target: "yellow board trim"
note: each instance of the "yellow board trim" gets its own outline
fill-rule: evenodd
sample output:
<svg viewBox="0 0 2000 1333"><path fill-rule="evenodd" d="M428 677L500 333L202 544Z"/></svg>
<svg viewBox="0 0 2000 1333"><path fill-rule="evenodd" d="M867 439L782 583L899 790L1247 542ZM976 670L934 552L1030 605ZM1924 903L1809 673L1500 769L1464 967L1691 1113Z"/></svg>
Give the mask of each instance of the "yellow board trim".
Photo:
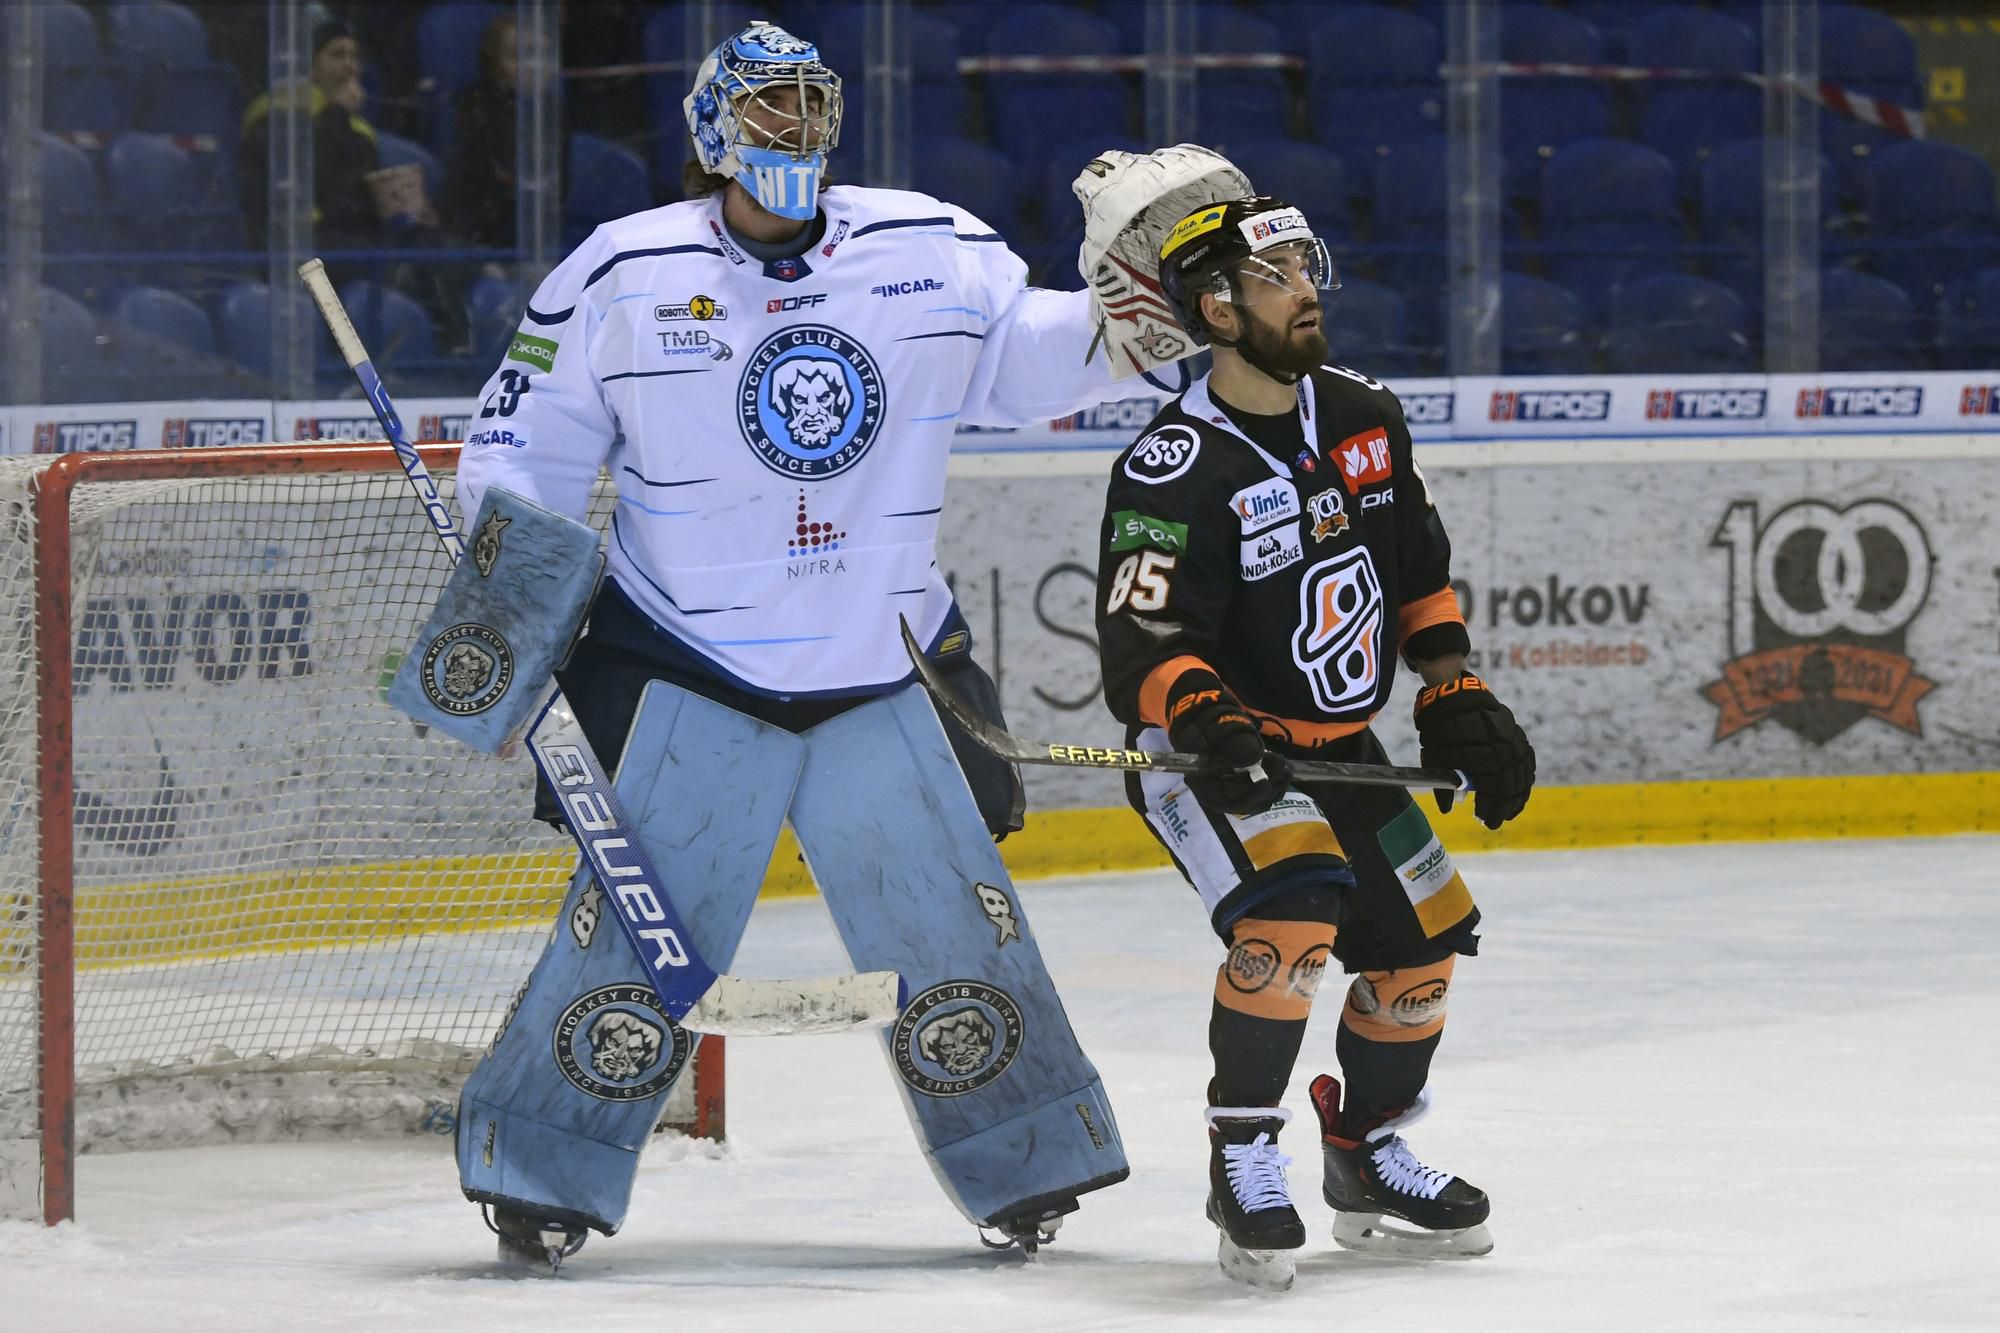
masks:
<svg viewBox="0 0 2000 1333"><path fill-rule="evenodd" d="M290 874L222 876L87 890L77 904L76 960L80 968L146 965L243 953L289 952L383 941L415 934L546 927L567 884L575 858L566 848L525 854L441 857ZM2000 832L2000 773L1935 773L1574 786L1537 788L1524 815L1495 832L1476 823L1466 802L1442 816L1419 794L1436 833L1455 855L1491 851L1796 839L1881 838ZM1171 862L1139 817L1125 807L1030 812L1026 829L1000 844L1003 859L1016 879L1168 866ZM760 895L767 898L801 897L816 892L789 828L775 847Z"/></svg>

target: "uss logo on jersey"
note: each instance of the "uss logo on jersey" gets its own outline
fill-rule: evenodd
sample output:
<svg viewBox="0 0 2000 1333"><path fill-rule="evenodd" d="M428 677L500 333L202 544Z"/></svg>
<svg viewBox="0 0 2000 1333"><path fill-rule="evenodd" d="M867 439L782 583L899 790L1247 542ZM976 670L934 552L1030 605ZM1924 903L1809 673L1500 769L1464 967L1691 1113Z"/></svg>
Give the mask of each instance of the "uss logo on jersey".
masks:
<svg viewBox="0 0 2000 1333"><path fill-rule="evenodd" d="M875 441L884 418L886 396L878 365L864 347L842 332L826 326L802 325L788 328L764 341L750 357L738 389L738 418L748 442L767 467L788 477L818 479L837 475L858 463Z"/></svg>

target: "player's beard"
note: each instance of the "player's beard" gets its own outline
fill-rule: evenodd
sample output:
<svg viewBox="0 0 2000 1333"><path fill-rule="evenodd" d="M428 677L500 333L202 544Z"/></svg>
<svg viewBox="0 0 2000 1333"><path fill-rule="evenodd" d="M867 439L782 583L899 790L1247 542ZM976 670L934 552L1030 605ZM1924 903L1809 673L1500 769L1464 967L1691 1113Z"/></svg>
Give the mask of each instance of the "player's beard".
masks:
<svg viewBox="0 0 2000 1333"><path fill-rule="evenodd" d="M1244 333L1237 349L1252 365L1276 377L1286 376L1296 380L1325 363L1330 348L1321 326L1301 330L1295 324L1309 312L1299 311L1293 313L1282 326L1272 324L1253 314L1244 322Z"/></svg>

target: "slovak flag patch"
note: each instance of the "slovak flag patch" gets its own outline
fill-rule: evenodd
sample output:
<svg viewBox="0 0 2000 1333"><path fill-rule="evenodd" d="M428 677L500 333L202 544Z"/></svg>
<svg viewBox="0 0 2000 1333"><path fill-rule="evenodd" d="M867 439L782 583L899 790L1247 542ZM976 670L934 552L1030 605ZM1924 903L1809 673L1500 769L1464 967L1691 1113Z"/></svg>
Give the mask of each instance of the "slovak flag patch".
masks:
<svg viewBox="0 0 2000 1333"><path fill-rule="evenodd" d="M1362 487L1387 481L1391 478L1390 447L1385 428L1377 427L1350 437L1339 443L1332 452L1338 465L1347 490L1352 495L1358 495Z"/></svg>

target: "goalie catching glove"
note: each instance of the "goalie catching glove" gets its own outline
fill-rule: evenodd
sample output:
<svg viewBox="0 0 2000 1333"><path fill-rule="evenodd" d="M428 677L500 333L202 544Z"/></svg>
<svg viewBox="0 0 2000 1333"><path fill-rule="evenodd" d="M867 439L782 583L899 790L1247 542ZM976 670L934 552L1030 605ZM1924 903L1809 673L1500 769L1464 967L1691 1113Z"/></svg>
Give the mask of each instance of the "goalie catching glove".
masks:
<svg viewBox="0 0 2000 1333"><path fill-rule="evenodd" d="M1509 709L1498 701L1480 677L1463 670L1455 679L1424 688L1416 700L1414 716L1423 767L1462 771L1472 781L1474 815L1491 830L1522 813L1535 780L1535 752ZM1455 793L1440 789L1435 793L1440 811L1450 811Z"/></svg>
<svg viewBox="0 0 2000 1333"><path fill-rule="evenodd" d="M1114 379L1125 379L1193 354L1197 345L1175 318L1159 282L1159 253L1171 228L1204 205L1253 194L1248 177L1225 158L1199 145L1181 144L1142 155L1107 149L1084 167L1072 187L1084 210L1085 230L1078 267L1091 289L1098 322L1098 339L1092 342L1091 356L1100 341L1107 345Z"/></svg>
<svg viewBox="0 0 2000 1333"><path fill-rule="evenodd" d="M1283 756L1267 750L1255 721L1215 674L1205 669L1188 669L1179 675L1166 696L1165 711L1169 741L1176 750L1192 753L1210 761L1211 771L1187 776L1187 786L1202 804L1241 817L1265 811L1283 796L1290 779L1290 766Z"/></svg>

